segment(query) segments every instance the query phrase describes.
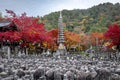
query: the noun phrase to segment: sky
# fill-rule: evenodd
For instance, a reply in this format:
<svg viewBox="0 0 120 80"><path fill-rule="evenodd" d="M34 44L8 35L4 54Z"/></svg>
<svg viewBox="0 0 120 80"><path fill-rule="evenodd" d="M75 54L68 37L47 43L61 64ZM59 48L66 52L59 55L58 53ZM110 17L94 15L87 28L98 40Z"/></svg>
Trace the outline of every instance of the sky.
<svg viewBox="0 0 120 80"><path fill-rule="evenodd" d="M110 2L114 4L116 3L120 3L120 0L0 0L0 13L1 11L3 16L6 15L7 15L5 9L12 10L18 15L22 14L22 13L26 12L28 16L43 16L48 14L52 12L59 11L66 9L68 10L77 9L86 9L99 4L102 3Z"/></svg>

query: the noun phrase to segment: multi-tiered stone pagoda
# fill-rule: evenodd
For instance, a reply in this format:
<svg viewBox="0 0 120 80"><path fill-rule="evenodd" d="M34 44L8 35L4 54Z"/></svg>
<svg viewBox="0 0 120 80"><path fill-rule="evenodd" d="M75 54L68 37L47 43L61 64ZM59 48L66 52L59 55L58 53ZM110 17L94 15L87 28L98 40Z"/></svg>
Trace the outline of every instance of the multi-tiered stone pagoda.
<svg viewBox="0 0 120 80"><path fill-rule="evenodd" d="M65 50L64 42L65 42L64 36L64 32L63 23L62 12L60 10L60 15L58 21L58 46L59 44L58 49L61 53L61 51L64 52Z"/></svg>

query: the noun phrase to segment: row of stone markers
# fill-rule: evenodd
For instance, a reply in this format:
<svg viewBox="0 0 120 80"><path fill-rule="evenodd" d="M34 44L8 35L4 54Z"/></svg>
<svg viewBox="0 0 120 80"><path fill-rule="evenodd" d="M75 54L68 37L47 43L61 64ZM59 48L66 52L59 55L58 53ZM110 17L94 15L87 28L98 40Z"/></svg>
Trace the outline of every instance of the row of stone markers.
<svg viewBox="0 0 120 80"><path fill-rule="evenodd" d="M62 56L52 57L40 56L36 55L38 56L25 56L20 58L18 57L10 58L10 60L9 60L6 58L2 58L0 61L0 80L120 80L120 64L117 62L105 61L87 60L82 59L82 56L78 55L72 55Z"/></svg>

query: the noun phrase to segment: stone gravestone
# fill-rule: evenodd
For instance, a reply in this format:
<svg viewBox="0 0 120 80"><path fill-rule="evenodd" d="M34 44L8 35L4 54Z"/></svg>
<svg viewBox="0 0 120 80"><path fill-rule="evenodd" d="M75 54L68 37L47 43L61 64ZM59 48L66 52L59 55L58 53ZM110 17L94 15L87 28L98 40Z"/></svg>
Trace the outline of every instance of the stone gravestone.
<svg viewBox="0 0 120 80"><path fill-rule="evenodd" d="M90 58L93 58L95 54L94 53L96 52L92 49L87 49L86 52Z"/></svg>
<svg viewBox="0 0 120 80"><path fill-rule="evenodd" d="M18 53L18 57L21 57L22 54L20 50Z"/></svg>
<svg viewBox="0 0 120 80"><path fill-rule="evenodd" d="M10 60L10 47L8 47L7 52L8 56L8 60Z"/></svg>

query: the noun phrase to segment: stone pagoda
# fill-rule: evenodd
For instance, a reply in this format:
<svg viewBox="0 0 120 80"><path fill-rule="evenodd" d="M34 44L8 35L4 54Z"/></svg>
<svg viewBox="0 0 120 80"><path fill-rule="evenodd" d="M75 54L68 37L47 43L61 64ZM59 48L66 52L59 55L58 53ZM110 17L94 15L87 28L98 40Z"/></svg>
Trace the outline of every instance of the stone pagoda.
<svg viewBox="0 0 120 80"><path fill-rule="evenodd" d="M58 51L59 49L60 53L64 53L65 51L64 41L65 42L64 36L64 32L63 23L62 12L60 10L60 15L58 21L58 42L57 40L58 44Z"/></svg>

